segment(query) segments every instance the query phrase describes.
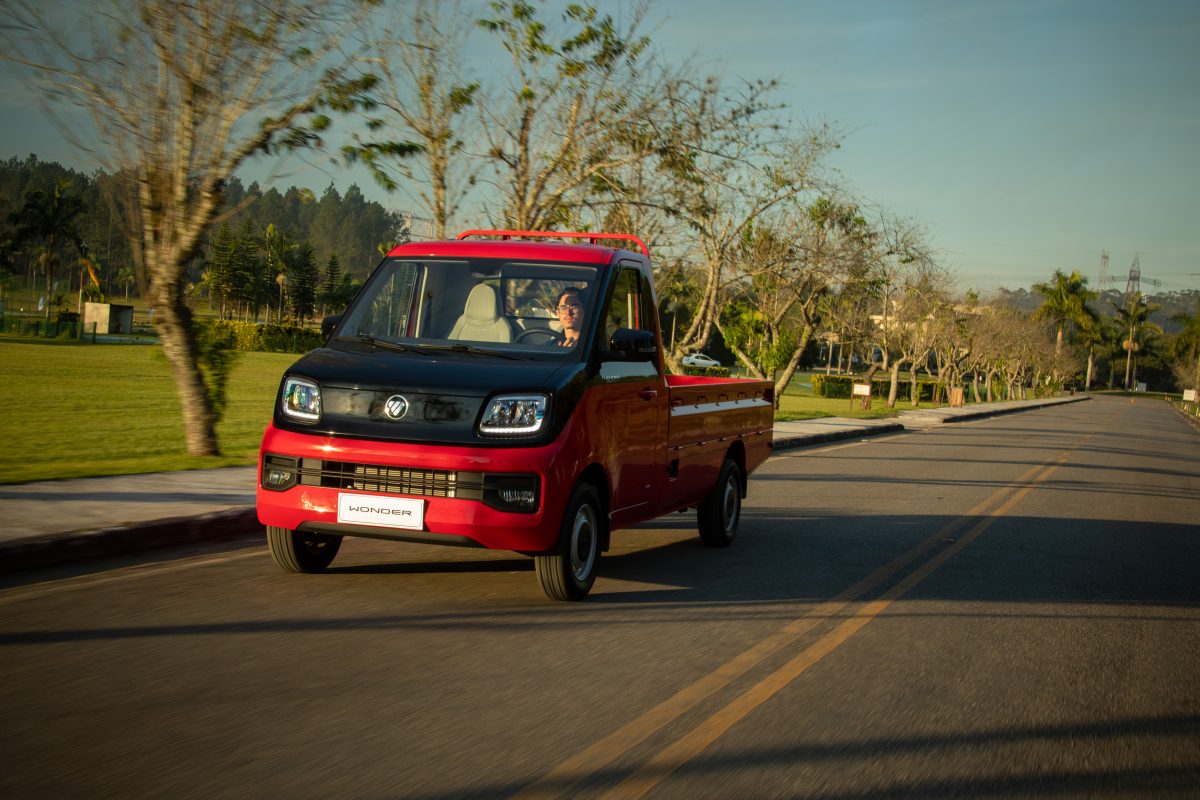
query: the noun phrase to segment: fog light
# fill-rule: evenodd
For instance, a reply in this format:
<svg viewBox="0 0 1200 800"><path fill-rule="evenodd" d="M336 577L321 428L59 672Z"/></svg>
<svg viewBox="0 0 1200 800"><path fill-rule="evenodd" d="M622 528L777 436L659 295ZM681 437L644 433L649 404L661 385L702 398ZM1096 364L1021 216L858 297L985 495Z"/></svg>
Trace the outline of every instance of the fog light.
<svg viewBox="0 0 1200 800"><path fill-rule="evenodd" d="M483 501L486 505L501 511L521 513L533 513L538 510L540 501L540 484L537 474L492 473L483 475Z"/></svg>
<svg viewBox="0 0 1200 800"><path fill-rule="evenodd" d="M281 488L286 486L293 482L294 478L294 474L286 470L275 468L267 469L265 484L268 488Z"/></svg>
<svg viewBox="0 0 1200 800"><path fill-rule="evenodd" d="M506 504L532 510L536 506L537 498L534 490L522 489L501 489L499 492L501 498Z"/></svg>
<svg viewBox="0 0 1200 800"><path fill-rule="evenodd" d="M298 459L268 454L264 456L261 480L264 489L276 491L281 491L291 488L298 483L299 468Z"/></svg>

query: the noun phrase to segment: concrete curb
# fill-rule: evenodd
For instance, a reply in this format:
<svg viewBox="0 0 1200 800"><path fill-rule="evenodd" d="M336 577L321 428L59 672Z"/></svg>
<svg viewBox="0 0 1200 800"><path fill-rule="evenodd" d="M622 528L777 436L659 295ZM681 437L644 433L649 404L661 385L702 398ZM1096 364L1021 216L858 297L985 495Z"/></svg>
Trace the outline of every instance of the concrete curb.
<svg viewBox="0 0 1200 800"><path fill-rule="evenodd" d="M188 544L232 539L262 533L263 529L252 507L179 517L97 530L50 534L0 543L0 575L91 559L111 557Z"/></svg>
<svg viewBox="0 0 1200 800"><path fill-rule="evenodd" d="M959 422L1003 415L1086 401L1092 399L1087 396L1076 396L1067 398L1058 398L1028 405L986 410L953 416L949 416L942 420L945 423Z"/></svg>
<svg viewBox="0 0 1200 800"><path fill-rule="evenodd" d="M892 433L903 432L906 428L901 422L867 426L817 434L804 434L775 438L773 446L773 451L785 450L843 440L869 437Z"/></svg>

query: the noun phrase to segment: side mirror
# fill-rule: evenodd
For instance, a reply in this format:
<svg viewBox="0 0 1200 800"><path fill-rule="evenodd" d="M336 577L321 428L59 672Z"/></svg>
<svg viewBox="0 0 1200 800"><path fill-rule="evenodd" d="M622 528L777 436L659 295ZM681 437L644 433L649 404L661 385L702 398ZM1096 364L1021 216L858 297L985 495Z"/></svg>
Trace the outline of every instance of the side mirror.
<svg viewBox="0 0 1200 800"><path fill-rule="evenodd" d="M328 340L334 330L341 321L343 315L340 314L323 317L321 324L321 335L324 340Z"/></svg>
<svg viewBox="0 0 1200 800"><path fill-rule="evenodd" d="M619 328L613 334L610 340L609 350L615 354L619 360L630 361L654 361L658 353L657 342L653 332L626 328Z"/></svg>

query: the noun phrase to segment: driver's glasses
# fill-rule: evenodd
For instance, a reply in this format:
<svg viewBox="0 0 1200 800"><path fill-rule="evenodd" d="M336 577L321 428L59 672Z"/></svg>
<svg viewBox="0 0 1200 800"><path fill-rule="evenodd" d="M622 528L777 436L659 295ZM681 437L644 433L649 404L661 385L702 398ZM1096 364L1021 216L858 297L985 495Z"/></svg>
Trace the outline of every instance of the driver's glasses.
<svg viewBox="0 0 1200 800"><path fill-rule="evenodd" d="M564 304L556 307L556 311L560 314L567 314L576 315L582 310L582 306L578 304Z"/></svg>

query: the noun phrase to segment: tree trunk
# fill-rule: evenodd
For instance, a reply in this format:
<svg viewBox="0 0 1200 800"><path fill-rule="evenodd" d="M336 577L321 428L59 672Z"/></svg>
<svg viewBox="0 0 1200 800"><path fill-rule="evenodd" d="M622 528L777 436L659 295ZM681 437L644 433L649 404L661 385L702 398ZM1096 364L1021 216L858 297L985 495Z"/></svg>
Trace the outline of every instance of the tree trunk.
<svg viewBox="0 0 1200 800"><path fill-rule="evenodd" d="M780 400L785 390L790 383L798 367L798 363L811 337L812 329L806 326L788 363L775 383L775 396L776 408L779 408Z"/></svg>
<svg viewBox="0 0 1200 800"><path fill-rule="evenodd" d="M163 351L170 366L182 412L187 452L192 456L214 456L220 454L215 426L216 419L202 374L197 364L198 348L191 320L191 312L180 298L173 298L167 287L156 286L150 291L157 318L156 327L162 342Z"/></svg>
<svg viewBox="0 0 1200 800"><path fill-rule="evenodd" d="M890 377L890 382L888 398L886 404L889 409L895 408L898 396L898 377L901 366L905 363L906 359L903 356L893 361L889 371Z"/></svg>
<svg viewBox="0 0 1200 800"><path fill-rule="evenodd" d="M1085 383L1085 391L1090 391L1090 386L1092 381L1094 362L1094 347L1089 350Z"/></svg>

